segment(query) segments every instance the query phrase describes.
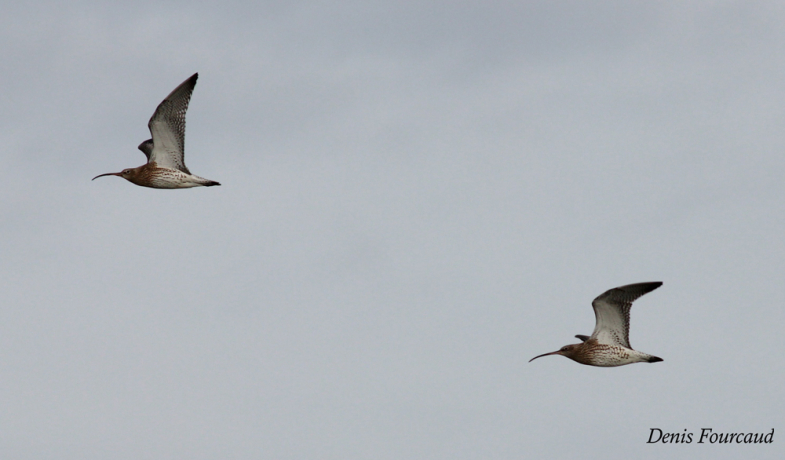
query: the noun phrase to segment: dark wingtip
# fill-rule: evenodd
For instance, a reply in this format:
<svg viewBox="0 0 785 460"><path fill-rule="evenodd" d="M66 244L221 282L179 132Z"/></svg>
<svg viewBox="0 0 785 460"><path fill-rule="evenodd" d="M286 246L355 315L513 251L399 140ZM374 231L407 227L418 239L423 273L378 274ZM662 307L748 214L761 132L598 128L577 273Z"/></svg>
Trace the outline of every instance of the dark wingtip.
<svg viewBox="0 0 785 460"><path fill-rule="evenodd" d="M205 187L218 186L222 185L218 182L214 181L210 181L210 182L204 184Z"/></svg>
<svg viewBox="0 0 785 460"><path fill-rule="evenodd" d="M649 363L660 362L664 360L660 358L655 356L651 356L648 360Z"/></svg>
<svg viewBox="0 0 785 460"><path fill-rule="evenodd" d="M662 286L664 282L658 281L654 281L656 282L650 282L640 283L640 284L645 286L645 290L646 288L648 293Z"/></svg>
<svg viewBox="0 0 785 460"><path fill-rule="evenodd" d="M143 152L148 159L149 160L154 147L153 139L149 139L139 144L138 149Z"/></svg>

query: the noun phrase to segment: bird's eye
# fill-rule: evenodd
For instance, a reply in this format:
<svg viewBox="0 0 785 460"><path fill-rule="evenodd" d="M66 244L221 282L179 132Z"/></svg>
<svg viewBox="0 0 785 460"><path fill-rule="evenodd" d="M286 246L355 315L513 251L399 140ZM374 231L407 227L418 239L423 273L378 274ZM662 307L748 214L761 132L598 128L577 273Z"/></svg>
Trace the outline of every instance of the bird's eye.
<svg viewBox="0 0 785 460"><path fill-rule="evenodd" d="M128 169L124 170L123 170L122 174L125 174L126 175L130 173L130 170Z"/></svg>

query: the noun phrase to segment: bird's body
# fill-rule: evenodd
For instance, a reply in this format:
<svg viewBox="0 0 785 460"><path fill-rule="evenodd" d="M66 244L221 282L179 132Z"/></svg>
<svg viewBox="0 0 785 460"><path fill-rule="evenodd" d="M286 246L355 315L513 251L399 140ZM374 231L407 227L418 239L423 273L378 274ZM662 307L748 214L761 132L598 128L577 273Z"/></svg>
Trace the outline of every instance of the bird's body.
<svg viewBox="0 0 785 460"><path fill-rule="evenodd" d="M641 296L661 286L662 282L647 282L623 286L609 290L596 298L592 303L596 317L596 325L592 336L576 335L583 343L567 345L557 351L537 356L530 361L543 356L559 354L582 364L603 367L613 367L640 362L660 362L661 358L634 350L630 347L629 338L629 321L632 302Z"/></svg>
<svg viewBox="0 0 785 460"><path fill-rule="evenodd" d="M108 173L99 175L94 178L110 175L122 177L136 185L153 188L166 189L173 189L221 185L217 182L191 174L184 162L185 116L192 93L198 78L198 72L176 88L160 103L148 124L153 139L142 142L138 148L148 157L148 162L144 165L134 168L126 169L118 173Z"/></svg>
<svg viewBox="0 0 785 460"><path fill-rule="evenodd" d="M113 175L118 175L137 185L146 187L162 189L169 189L190 188L200 186L208 186L221 185L218 183L192 174L188 174L176 169L157 166L156 162L150 162L139 167L127 169L119 173L109 173Z"/></svg>

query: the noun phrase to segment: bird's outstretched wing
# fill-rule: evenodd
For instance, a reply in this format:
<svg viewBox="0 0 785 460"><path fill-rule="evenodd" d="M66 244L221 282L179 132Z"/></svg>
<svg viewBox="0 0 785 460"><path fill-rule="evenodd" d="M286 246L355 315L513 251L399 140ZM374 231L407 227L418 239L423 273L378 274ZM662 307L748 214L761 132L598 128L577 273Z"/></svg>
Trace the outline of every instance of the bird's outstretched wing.
<svg viewBox="0 0 785 460"><path fill-rule="evenodd" d="M149 162L156 162L157 166L175 169L190 174L184 162L184 142L186 121L185 117L189 102L198 77L197 72L171 92L159 105L150 120L148 126L152 136L152 148L149 154L146 150L147 141L138 146L148 157Z"/></svg>
<svg viewBox="0 0 785 460"><path fill-rule="evenodd" d="M633 301L645 294L661 286L663 282L645 282L621 286L607 291L596 298L592 303L596 318L596 325L590 339L596 339L598 343L612 345L619 345L627 348L631 348L629 340L629 331L630 311Z"/></svg>

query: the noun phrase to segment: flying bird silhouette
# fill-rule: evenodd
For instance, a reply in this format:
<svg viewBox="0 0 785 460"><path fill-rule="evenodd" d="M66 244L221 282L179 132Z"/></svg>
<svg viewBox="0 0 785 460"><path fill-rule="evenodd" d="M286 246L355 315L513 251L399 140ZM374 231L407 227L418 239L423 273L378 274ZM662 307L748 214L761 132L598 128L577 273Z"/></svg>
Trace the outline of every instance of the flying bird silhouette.
<svg viewBox="0 0 785 460"><path fill-rule="evenodd" d="M148 158L148 162L142 166L126 169L118 173L108 173L99 175L91 179L111 175L118 176L140 186L163 189L173 189L221 185L217 182L191 174L185 165L184 156L185 117L189 102L198 77L197 72L171 92L158 106L148 123L152 138L141 143L138 147Z"/></svg>
<svg viewBox="0 0 785 460"><path fill-rule="evenodd" d="M596 298L592 303L596 318L595 328L591 336L576 335L583 343L567 345L557 351L540 355L533 358L529 362L542 356L555 355L562 355L582 364L603 367L613 367L640 362L656 362L663 361L661 358L634 350L630 347L629 334L630 310L633 302L639 297L660 287L663 282L646 282L621 286L607 291Z"/></svg>

